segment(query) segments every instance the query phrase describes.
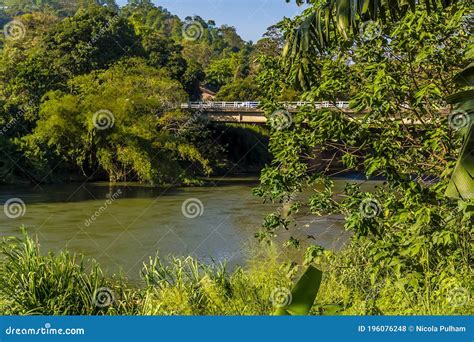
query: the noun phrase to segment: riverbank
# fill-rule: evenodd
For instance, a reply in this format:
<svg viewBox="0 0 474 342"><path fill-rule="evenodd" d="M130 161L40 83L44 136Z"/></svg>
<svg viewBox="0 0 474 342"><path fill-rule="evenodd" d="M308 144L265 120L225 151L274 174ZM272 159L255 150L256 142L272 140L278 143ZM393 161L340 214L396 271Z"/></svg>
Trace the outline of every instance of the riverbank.
<svg viewBox="0 0 474 342"><path fill-rule="evenodd" d="M254 250L246 266L230 271L222 264L203 264L189 257L161 259L153 257L145 264L136 268L141 271L142 287L132 286L121 275L105 276L98 263L67 252L62 252L55 255L42 253L37 242L25 234L21 239L5 240L0 244L0 315L30 315L34 314L51 315L270 315L287 300L287 294L301 273L301 268L281 259L275 249L267 247ZM465 315L472 314L472 300L467 296L465 302L459 303L441 293L434 292L430 294L430 301L426 302L422 288L414 293L407 293L390 283L390 279L376 287L367 286L370 276L355 262L349 270L340 267L349 260L357 261L358 252L348 249L338 255L326 255L326 260L319 264L324 270L322 286L311 310L311 315L401 315L422 314Z"/></svg>

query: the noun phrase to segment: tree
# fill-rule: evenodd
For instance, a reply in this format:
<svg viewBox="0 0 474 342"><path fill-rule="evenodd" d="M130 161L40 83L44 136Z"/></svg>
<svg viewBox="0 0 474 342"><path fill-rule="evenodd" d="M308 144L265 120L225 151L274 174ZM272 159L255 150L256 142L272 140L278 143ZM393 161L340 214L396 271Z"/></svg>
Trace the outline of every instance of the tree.
<svg viewBox="0 0 474 342"><path fill-rule="evenodd" d="M182 47L169 38L163 38L159 33L150 33L145 35L144 36L142 42L143 47L150 65L159 68L166 68L171 76L176 79L181 80L187 68L187 61L181 56Z"/></svg>
<svg viewBox="0 0 474 342"><path fill-rule="evenodd" d="M256 83L254 77L248 77L244 79L237 79L232 82L227 84L220 88L219 92L216 95L216 101L258 101L261 95L260 89Z"/></svg>
<svg viewBox="0 0 474 342"><path fill-rule="evenodd" d="M258 41L255 46L253 53L254 56L258 56L262 55L270 57L278 57L280 56L285 43L283 35L280 28L278 28L275 24L267 29L267 32L263 36L263 38Z"/></svg>
<svg viewBox="0 0 474 342"><path fill-rule="evenodd" d="M455 131L456 127L440 111L449 95L461 88L450 80L469 62L468 41L469 33L462 24L468 11L464 1L452 6L426 9L423 4L414 10L398 12L397 20L375 21L363 25L357 20L346 22L350 12L342 12L344 1L333 1L326 7L317 5L295 22L287 20L281 23L288 41L284 52L288 79L305 91L302 100L313 102L324 100L335 103L342 98L350 99L352 112L307 107L292 115L281 110L274 101L279 92L268 92L272 96L266 108L272 115L286 115L286 120L277 121L271 134L270 149L275 158L271 166L264 170L261 177L262 186L255 192L268 199L289 204L289 217L277 213L267 216L261 238L275 235L280 227L291 228L293 220L299 216L343 215L346 229L354 231L354 237L346 251L340 254L323 253L311 244L311 236L300 238L293 234L289 244L310 246L307 252L308 261L319 260L334 276L335 284L354 284L356 272L360 286L343 285L355 296L365 296L375 284L383 284L383 293L392 300L372 307L367 313L393 312L393 307L409 312L406 303L420 303L419 296L427 296L429 303L419 304L426 313L441 312L430 303L438 303L452 284L467 288L471 285L462 278L472 272L470 258L467 253L473 224L472 201L464 200L455 201L444 197L461 142ZM386 180L372 192L363 191L356 182L347 184L344 190L336 191L331 176L344 171L362 172L368 177L381 176ZM271 77L261 77L268 89L272 88ZM354 269L352 275L344 274L340 266ZM308 199L298 195L304 189ZM447 304L442 310L451 310Z"/></svg>
<svg viewBox="0 0 474 342"><path fill-rule="evenodd" d="M68 71L75 75L86 73L92 70L104 68L126 55L137 55L141 53L136 43L137 37L128 22L111 11L103 7L94 6L86 10L81 10L73 17L65 19L46 36L43 43L43 48L48 57L56 62L57 67Z"/></svg>
<svg viewBox="0 0 474 342"><path fill-rule="evenodd" d="M232 53L220 59L216 59L210 63L206 71L206 82L209 87L215 90L219 90L222 86L240 78L245 78L248 74L248 53L243 49L240 53Z"/></svg>
<svg viewBox="0 0 474 342"><path fill-rule="evenodd" d="M175 104L183 102L186 96L179 83L171 79L162 71L146 65L145 61L138 59L130 59L115 64L108 70L75 77L69 82L70 92L54 91L48 93L41 107L39 119L33 133L23 138L22 146L26 154L51 166L61 162L63 170L81 170L84 176L106 173L110 181L138 181L152 183L160 183L167 182L178 183L193 177L193 172L210 173L209 160L200 152L205 139L196 144L183 133L177 134L179 128L186 124L189 119L185 114L175 109Z"/></svg>
<svg viewBox="0 0 474 342"><path fill-rule="evenodd" d="M74 15L78 9L96 5L101 6L105 6L112 10L117 11L118 7L114 0L42 0L3 0L6 7L5 12L12 16L15 16L31 12L39 11L52 10L60 17L65 17Z"/></svg>
<svg viewBox="0 0 474 342"><path fill-rule="evenodd" d="M307 79L315 65L308 57L315 51L324 52L328 47L338 43L338 37L342 37L346 43L351 42L350 33L357 35L361 30L365 31L373 25L368 25L374 20L385 23L389 20L398 20L420 7L428 13L435 13L440 8L446 8L460 1L430 0L423 0L418 2L414 0L405 1L399 0L394 1L389 4L372 0L357 0L353 2L345 0L327 0L312 8L311 13L300 22L296 30L290 32L284 54L287 58L291 76L302 88L310 86L311 80ZM464 132L465 144L453 174L452 182L447 190L447 195L454 197L467 199L474 198L474 157L469 153L474 147L471 140L474 135L473 115L474 105L471 100L474 96L474 90L471 89L450 97L449 101L457 107L457 112L461 111L463 118L471 123L470 127ZM472 78L474 74L474 68L470 65L462 73L464 79ZM461 82L458 77L458 84L467 87L474 87L474 81ZM296 4L309 3L309 0L296 0ZM470 21L466 26L472 26L472 18L465 21ZM472 27L467 29L472 32Z"/></svg>
<svg viewBox="0 0 474 342"><path fill-rule="evenodd" d="M69 78L95 70L105 68L126 55L136 56L144 53L140 45L136 44L137 38L132 28L125 19L119 17L112 11L103 7L93 6L85 10L81 10L74 16L63 20L57 24L51 25L55 19L45 14L28 14L16 18L21 22L25 22L33 33L30 39L30 32L21 41L14 40L3 50L3 60L4 66L0 75L4 83L3 95L16 105L34 100L36 104L46 92L52 89L64 88ZM41 28L45 23L51 27Z"/></svg>

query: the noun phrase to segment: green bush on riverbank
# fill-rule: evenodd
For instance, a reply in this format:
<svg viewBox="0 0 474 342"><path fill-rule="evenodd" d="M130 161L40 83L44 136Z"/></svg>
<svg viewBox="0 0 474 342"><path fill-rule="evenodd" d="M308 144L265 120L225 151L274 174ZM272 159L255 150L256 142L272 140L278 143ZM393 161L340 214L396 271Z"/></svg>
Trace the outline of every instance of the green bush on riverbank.
<svg viewBox="0 0 474 342"><path fill-rule="evenodd" d="M146 285L140 288L131 287L122 277L106 277L96 262L86 261L81 257L65 252L54 254L41 255L38 244L25 233L21 239L13 238L4 240L1 246L0 281L0 314L28 315L33 314L56 315L267 315L273 313L278 294L285 293L298 273L298 268L278 260L277 253L269 251L250 259L246 267L229 272L224 265L205 265L191 258L170 258L164 261L153 257L141 270ZM357 255L350 249L338 255L332 255L324 260L326 271L321 289L311 314L472 314L472 299L454 306L448 294L440 292L429 293L430 289L424 289L408 294L392 285L390 276L379 286L370 286L369 275L363 272L363 266L345 267L348 263L359 264L363 256L362 251Z"/></svg>

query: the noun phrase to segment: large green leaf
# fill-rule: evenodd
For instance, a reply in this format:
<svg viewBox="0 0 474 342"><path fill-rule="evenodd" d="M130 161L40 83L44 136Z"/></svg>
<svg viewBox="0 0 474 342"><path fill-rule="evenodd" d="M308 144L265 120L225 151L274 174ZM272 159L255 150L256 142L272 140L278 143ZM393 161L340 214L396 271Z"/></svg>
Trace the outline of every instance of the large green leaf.
<svg viewBox="0 0 474 342"><path fill-rule="evenodd" d="M322 272L313 266L309 266L294 287L291 293L292 299L290 303L286 306L276 310L275 315L308 315L313 304L319 289L322 277Z"/></svg>
<svg viewBox="0 0 474 342"><path fill-rule="evenodd" d="M473 86L474 84L474 63L473 61L470 65L460 72L454 77L454 81L459 84L463 86Z"/></svg>
<svg viewBox="0 0 474 342"><path fill-rule="evenodd" d="M474 90L470 89L453 94L448 98L448 102L455 105L457 112L464 116L463 120L467 121L466 128L461 132L465 133L465 141L462 150L446 192L446 196L456 198L466 199L465 200L474 198ZM474 86L474 63L471 63L469 66L455 76L454 81L462 86Z"/></svg>
<svg viewBox="0 0 474 342"><path fill-rule="evenodd" d="M455 198L470 199L474 198L474 125L470 124L470 128L459 159L456 166L446 192L447 196Z"/></svg>

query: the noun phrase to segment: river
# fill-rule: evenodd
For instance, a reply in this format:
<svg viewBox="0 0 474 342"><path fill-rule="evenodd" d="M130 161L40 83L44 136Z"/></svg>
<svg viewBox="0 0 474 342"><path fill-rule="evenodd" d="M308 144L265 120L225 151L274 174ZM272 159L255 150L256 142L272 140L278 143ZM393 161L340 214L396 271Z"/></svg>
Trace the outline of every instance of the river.
<svg viewBox="0 0 474 342"><path fill-rule="evenodd" d="M95 183L58 185L42 185L34 188L25 186L0 186L0 203L4 204L0 216L0 232L2 236L20 235L20 226L24 225L32 235L37 235L43 252L65 249L96 259L107 273L122 272L133 280L137 280L142 263L158 252L161 257L169 255L194 256L205 262L226 260L230 266L245 263L247 247L255 243L254 235L260 227L265 215L275 209L274 205L262 203L261 199L254 197L250 191L259 183L256 177L218 180L202 187L176 188L162 188L130 183L124 184ZM328 220L322 220L317 223L319 233L318 242L329 247L340 244L346 237L340 225ZM6 205L10 199L20 199L25 204L15 207ZM342 188L344 181L340 179L338 187Z"/></svg>

